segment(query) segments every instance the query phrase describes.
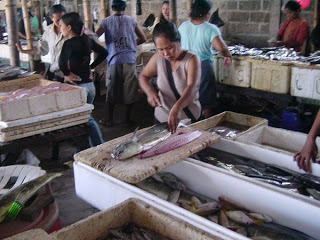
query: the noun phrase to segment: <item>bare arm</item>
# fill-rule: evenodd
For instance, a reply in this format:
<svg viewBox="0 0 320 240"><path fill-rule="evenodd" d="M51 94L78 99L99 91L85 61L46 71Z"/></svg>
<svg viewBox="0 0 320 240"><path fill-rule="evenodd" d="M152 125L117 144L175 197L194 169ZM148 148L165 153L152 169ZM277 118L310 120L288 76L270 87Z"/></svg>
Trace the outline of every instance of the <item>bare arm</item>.
<svg viewBox="0 0 320 240"><path fill-rule="evenodd" d="M22 34L24 33L18 32L18 36L21 38L26 39L27 38L26 35Z"/></svg>
<svg viewBox="0 0 320 240"><path fill-rule="evenodd" d="M188 65L187 74L187 87L186 87L181 95L180 99L175 103L170 111L168 121L169 126L169 130L173 133L176 132L177 126L181 119L181 114L182 110L190 104L193 100L197 92L196 84L197 82L197 76L199 76L199 72L201 68L201 65L200 60L197 56L193 56L190 60Z"/></svg>
<svg viewBox="0 0 320 240"><path fill-rule="evenodd" d="M152 86L150 82L151 78L157 73L157 63L158 53L155 53L149 61L139 76L139 84L142 90L146 93L148 101L148 102L152 107L161 106L160 98L155 90Z"/></svg>
<svg viewBox="0 0 320 240"><path fill-rule="evenodd" d="M97 30L96 33L98 36L99 38L104 32L104 30L101 25L100 25Z"/></svg>
<svg viewBox="0 0 320 240"><path fill-rule="evenodd" d="M299 153L295 154L294 159L297 163L299 167L300 168L308 172L311 172L311 165L310 160L315 161L318 153L318 149L316 143L316 138L317 136L320 132L320 111L318 111L318 113L310 131L307 137L307 139L302 149Z"/></svg>
<svg viewBox="0 0 320 240"><path fill-rule="evenodd" d="M28 54L33 56L36 55L37 51L37 48L33 47L32 49L23 49L21 45L20 41L14 45L16 45L18 51L22 53Z"/></svg>
<svg viewBox="0 0 320 240"><path fill-rule="evenodd" d="M221 37L222 36L218 36L214 38L213 37L212 43L213 47L223 56L225 57L224 62L225 62L225 66L229 67L232 63L232 58L230 53L227 47L227 46L224 41Z"/></svg>
<svg viewBox="0 0 320 240"><path fill-rule="evenodd" d="M135 32L138 37L137 41L137 45L139 45L147 41L147 39L141 27L137 25L136 24L135 31Z"/></svg>

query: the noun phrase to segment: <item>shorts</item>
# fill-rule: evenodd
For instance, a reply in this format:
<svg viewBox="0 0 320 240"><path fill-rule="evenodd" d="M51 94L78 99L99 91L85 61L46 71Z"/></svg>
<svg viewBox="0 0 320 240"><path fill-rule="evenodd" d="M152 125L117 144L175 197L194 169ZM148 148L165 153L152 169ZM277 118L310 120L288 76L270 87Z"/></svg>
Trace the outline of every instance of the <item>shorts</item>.
<svg viewBox="0 0 320 240"><path fill-rule="evenodd" d="M136 71L136 64L115 64L108 67L107 73L106 84L107 89L106 100L108 103L117 104L131 104L137 101L137 94L139 86Z"/></svg>
<svg viewBox="0 0 320 240"><path fill-rule="evenodd" d="M202 71L200 84L199 95L199 100L201 104L202 109L215 108L217 105L217 99L216 86L215 81L216 83L214 72L213 62L210 61L210 60L206 60L201 62L201 69Z"/></svg>

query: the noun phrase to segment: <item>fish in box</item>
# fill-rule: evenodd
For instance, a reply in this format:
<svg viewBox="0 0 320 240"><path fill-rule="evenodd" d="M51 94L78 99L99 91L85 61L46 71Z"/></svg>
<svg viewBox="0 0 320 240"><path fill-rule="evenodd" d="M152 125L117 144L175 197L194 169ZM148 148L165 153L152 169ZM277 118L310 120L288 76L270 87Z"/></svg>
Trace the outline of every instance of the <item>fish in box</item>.
<svg viewBox="0 0 320 240"><path fill-rule="evenodd" d="M113 233L117 236L127 237L128 233L119 231L120 229L129 224L135 224L134 228L143 228L144 236L149 234L150 230L169 239L176 240L192 240L196 239L211 240L229 240L231 239L218 232L208 233L200 229L195 225L189 223L180 216L176 216L171 212L166 209L153 206L141 200L135 199L130 199L105 211L97 213L81 221L52 234L57 240L67 239L70 240L84 240L105 239ZM143 237L138 239L164 239L159 236L150 238ZM128 237L128 239L135 239L133 238Z"/></svg>

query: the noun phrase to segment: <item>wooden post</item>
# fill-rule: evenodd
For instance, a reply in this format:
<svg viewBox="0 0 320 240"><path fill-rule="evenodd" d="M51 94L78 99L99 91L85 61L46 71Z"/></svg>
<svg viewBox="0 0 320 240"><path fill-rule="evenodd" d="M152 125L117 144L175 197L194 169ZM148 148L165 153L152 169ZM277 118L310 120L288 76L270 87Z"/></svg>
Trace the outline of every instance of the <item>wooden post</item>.
<svg viewBox="0 0 320 240"><path fill-rule="evenodd" d="M100 14L100 19L99 19L100 21L107 17L106 2L106 0L100 0L101 9Z"/></svg>
<svg viewBox="0 0 320 240"><path fill-rule="evenodd" d="M313 28L315 28L318 23L319 19L319 2L318 0L314 0L314 15Z"/></svg>
<svg viewBox="0 0 320 240"><path fill-rule="evenodd" d="M177 22L177 17L176 0L170 0L169 3L170 8L168 9L170 9L170 13L169 13L171 21L176 24Z"/></svg>
<svg viewBox="0 0 320 240"><path fill-rule="evenodd" d="M77 12L78 12L78 0L73 0L74 11Z"/></svg>
<svg viewBox="0 0 320 240"><path fill-rule="evenodd" d="M191 11L192 0L187 0L187 7L188 17Z"/></svg>
<svg viewBox="0 0 320 240"><path fill-rule="evenodd" d="M25 31L26 35L27 45L28 49L32 49L33 47L33 42L31 31L31 25L30 23L28 9L27 4L27 0L22 0L22 6L23 16ZM31 71L34 71L34 65L33 56L29 55L29 62Z"/></svg>
<svg viewBox="0 0 320 240"><path fill-rule="evenodd" d="M85 27L88 29L92 30L92 22L91 18L90 5L89 0L83 0L84 16Z"/></svg>
<svg viewBox="0 0 320 240"><path fill-rule="evenodd" d="M17 20L16 1L14 0L5 0L5 10L6 20L8 35L8 43L10 51L10 65L13 66L20 66L19 52L18 51L15 45L18 41L18 31Z"/></svg>

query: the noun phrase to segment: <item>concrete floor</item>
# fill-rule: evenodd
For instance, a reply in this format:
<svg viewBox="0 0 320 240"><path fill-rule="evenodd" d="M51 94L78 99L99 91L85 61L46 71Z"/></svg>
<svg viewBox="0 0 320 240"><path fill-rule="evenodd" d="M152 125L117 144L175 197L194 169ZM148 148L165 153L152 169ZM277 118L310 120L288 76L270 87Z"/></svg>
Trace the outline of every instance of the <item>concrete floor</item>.
<svg viewBox="0 0 320 240"><path fill-rule="evenodd" d="M48 172L59 172L64 173L62 177L54 179L51 183L51 187L54 197L58 204L60 213L60 218L63 226L67 226L91 215L100 210L93 207L84 201L77 197L75 191L73 169L65 165L64 163L72 160L76 149L70 142L64 142L60 144L60 150L59 159L51 160L51 153L48 146L40 146L31 150L40 160L40 166ZM123 112L121 106L115 109L115 123L113 127L109 128L103 126L99 124L101 130L105 141L118 137L131 132L138 126L142 128L153 124L153 111L147 104L142 94L139 102L134 105L131 118L135 123L132 127L126 127L121 124L123 117ZM93 112L93 115L97 122L104 117L104 106L105 102L103 97L97 97L95 101L95 108Z"/></svg>

